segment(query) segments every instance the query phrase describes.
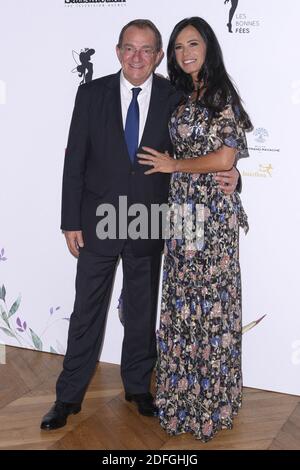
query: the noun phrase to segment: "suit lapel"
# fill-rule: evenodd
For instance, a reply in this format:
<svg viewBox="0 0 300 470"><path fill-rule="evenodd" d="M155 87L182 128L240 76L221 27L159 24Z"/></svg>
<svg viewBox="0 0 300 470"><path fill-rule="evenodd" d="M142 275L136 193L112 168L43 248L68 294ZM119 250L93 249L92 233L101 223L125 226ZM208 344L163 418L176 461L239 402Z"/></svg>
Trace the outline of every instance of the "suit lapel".
<svg viewBox="0 0 300 470"><path fill-rule="evenodd" d="M107 85L110 91L107 97L109 104L110 113L114 116L114 121L116 124L116 128L118 132L118 135L124 135L123 125L122 118L121 99L120 92L120 72L115 74Z"/></svg>
<svg viewBox="0 0 300 470"><path fill-rule="evenodd" d="M140 152L142 145L149 145L153 139L156 129L161 126L161 102L165 99L165 94L164 90L159 87L159 82L154 74L149 107L148 112L144 129L139 148Z"/></svg>

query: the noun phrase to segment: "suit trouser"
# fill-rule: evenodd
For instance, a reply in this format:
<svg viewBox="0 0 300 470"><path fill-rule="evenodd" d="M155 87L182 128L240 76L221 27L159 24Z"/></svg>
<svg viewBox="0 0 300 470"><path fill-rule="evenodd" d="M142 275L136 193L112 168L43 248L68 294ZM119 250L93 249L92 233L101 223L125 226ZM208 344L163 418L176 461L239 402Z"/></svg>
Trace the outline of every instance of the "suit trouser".
<svg viewBox="0 0 300 470"><path fill-rule="evenodd" d="M83 248L80 252L77 267L75 305L70 321L67 350L63 365L63 370L59 377L56 385L57 399L64 402L75 403L81 402L95 369L103 339L107 315L115 271L119 256L103 256L90 252ZM155 329L161 254L144 257L135 257L131 251L129 243L125 243L121 256L123 268L123 295L124 333L121 362L121 374L125 390L130 393L144 393L149 391L152 371L155 365L157 354Z"/></svg>

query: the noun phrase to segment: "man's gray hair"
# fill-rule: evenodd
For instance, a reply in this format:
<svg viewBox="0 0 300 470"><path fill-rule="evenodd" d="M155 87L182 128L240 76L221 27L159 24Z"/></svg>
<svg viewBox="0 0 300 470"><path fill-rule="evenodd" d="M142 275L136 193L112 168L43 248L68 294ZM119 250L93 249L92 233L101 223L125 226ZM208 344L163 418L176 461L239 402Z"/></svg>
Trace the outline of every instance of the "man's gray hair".
<svg viewBox="0 0 300 470"><path fill-rule="evenodd" d="M136 19L131 21L123 27L120 33L118 43L117 45L120 49L122 46L124 33L129 27L134 26L141 29L145 29L148 28L153 31L156 41L156 50L158 51L162 49L162 38L161 34L155 24L149 20L145 19Z"/></svg>

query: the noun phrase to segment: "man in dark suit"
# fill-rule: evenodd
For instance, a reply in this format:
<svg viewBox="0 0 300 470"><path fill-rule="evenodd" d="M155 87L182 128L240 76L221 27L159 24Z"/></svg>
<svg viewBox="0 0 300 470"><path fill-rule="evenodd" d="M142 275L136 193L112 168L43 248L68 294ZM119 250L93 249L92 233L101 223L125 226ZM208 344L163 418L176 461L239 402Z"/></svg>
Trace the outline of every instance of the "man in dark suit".
<svg viewBox="0 0 300 470"><path fill-rule="evenodd" d="M179 99L168 80L152 74L163 57L161 35L153 23L147 20L133 20L122 29L116 51L122 67L121 72L92 81L79 87L74 108L65 158L62 200L62 227L70 252L78 258L74 311L70 320L67 350L62 371L58 379L56 388L57 400L49 412L43 417L41 429L55 429L65 425L69 414L79 412L84 395L96 366L105 328L105 323L116 265L120 256L123 264L123 283L124 334L121 363L121 374L124 386L126 400L135 402L140 413L147 416L155 416L157 411L150 390L151 375L156 361L156 347L155 328L160 265L163 239L150 239L151 223L148 227L148 236L135 239L118 234L128 228L127 216L119 203L119 196L126 197L128 207L138 203L150 210L151 204L161 204L167 201L169 175L158 173L150 177L144 174L145 168L137 162L136 153L145 145L163 152L173 153L168 131L169 118ZM116 237L99 238L99 215L104 204L113 208L116 215ZM231 180L235 187L236 181L235 174Z"/></svg>

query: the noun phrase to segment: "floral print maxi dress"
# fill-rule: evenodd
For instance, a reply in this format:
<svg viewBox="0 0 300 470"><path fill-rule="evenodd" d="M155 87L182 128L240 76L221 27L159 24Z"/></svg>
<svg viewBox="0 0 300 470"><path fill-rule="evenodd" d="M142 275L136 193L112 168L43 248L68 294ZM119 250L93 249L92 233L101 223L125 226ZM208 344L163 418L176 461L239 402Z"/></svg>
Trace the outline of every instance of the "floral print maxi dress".
<svg viewBox="0 0 300 470"><path fill-rule="evenodd" d="M247 217L244 211L238 194L226 195L220 190L211 173L205 174L174 173L171 180L168 205L178 204L203 205L204 219L204 243L190 248L183 238L174 239L174 220L170 219L170 235L166 241L165 251L160 326L158 334L157 390L156 403L159 409L160 424L171 435L190 432L203 441L210 440L219 429L232 427L233 416L241 406L242 394L241 351L241 288L238 252L239 225L248 230ZM232 106L228 105L210 121L208 109L188 100L180 114L174 113L170 122L170 132L174 147L176 159L191 158L206 154L224 145L238 149L238 157L247 156L247 145L243 129L238 125Z"/></svg>

